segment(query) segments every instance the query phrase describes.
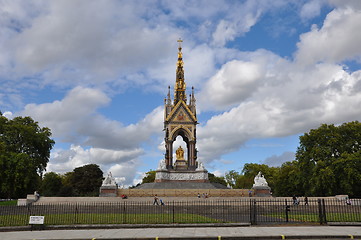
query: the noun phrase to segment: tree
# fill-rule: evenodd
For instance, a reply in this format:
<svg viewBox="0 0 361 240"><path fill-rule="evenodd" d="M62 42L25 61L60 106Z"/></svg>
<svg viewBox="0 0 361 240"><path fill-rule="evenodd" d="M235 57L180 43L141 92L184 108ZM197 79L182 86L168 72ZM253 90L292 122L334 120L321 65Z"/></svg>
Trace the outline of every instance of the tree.
<svg viewBox="0 0 361 240"><path fill-rule="evenodd" d="M39 188L42 174L46 168L50 155L50 151L54 144L54 140L50 139L51 133L50 129L46 128L39 128L38 123L29 117L17 117L11 120L10 120L0 115L0 164L1 168L0 189L0 197L11 198L25 197L28 193L33 192Z"/></svg>
<svg viewBox="0 0 361 240"><path fill-rule="evenodd" d="M155 172L155 170L151 170L147 172L146 171L145 175L142 180L142 184L145 183L151 183L155 181L156 170Z"/></svg>
<svg viewBox="0 0 361 240"><path fill-rule="evenodd" d="M274 186L272 190L275 196L300 196L304 195L304 193L301 182L300 177L300 170L298 166L297 161L293 161L291 162L287 162L283 163L278 172L275 178Z"/></svg>
<svg viewBox="0 0 361 240"><path fill-rule="evenodd" d="M225 177L225 181L226 179L227 184L233 188L235 188L236 182L237 180L240 176L240 174L234 170L232 170L227 172L226 171Z"/></svg>
<svg viewBox="0 0 361 240"><path fill-rule="evenodd" d="M45 196L58 196L60 191L61 190L63 186L60 175L54 172L49 172L45 174L42 180L40 191L41 194Z"/></svg>
<svg viewBox="0 0 361 240"><path fill-rule="evenodd" d="M279 169L280 168L274 167L269 167L268 165L262 164L248 163L250 164L245 164L243 169L242 172L247 179L252 179L252 183L254 179L254 177L259 173L257 172L262 172L262 173L265 177L267 181L269 186L273 189L275 186L274 181L275 183L275 177L277 176Z"/></svg>
<svg viewBox="0 0 361 240"><path fill-rule="evenodd" d="M356 197L361 195L360 189L354 187L353 185L361 186L360 176L361 172L359 155L361 151L361 124L356 121L342 124L338 126L323 124L317 129L311 129L310 132L300 136L300 145L297 150L296 157L300 171L301 186L305 195L311 195L325 196L334 195L340 193L346 193ZM350 181L345 181L345 178ZM352 175L352 181L350 178Z"/></svg>
<svg viewBox="0 0 361 240"><path fill-rule="evenodd" d="M99 167L98 165L94 164L89 164L81 167L75 168L70 176L70 182L75 194L79 196L98 196L99 192L99 189L102 183L103 177L103 172Z"/></svg>
<svg viewBox="0 0 361 240"><path fill-rule="evenodd" d="M244 175L239 175L239 176L236 180L236 182L234 188L239 189L248 189L252 188L254 180L254 177L248 177Z"/></svg>
<svg viewBox="0 0 361 240"><path fill-rule="evenodd" d="M334 172L336 176L340 176L337 182L339 186L338 191L334 194L341 194L345 193L345 192L354 197L360 198L361 196L361 151L356 152L351 154L347 153L342 154L340 158L334 162Z"/></svg>
<svg viewBox="0 0 361 240"><path fill-rule="evenodd" d="M226 182L224 177L218 177L216 176L212 173L208 173L208 178L211 183L217 183L221 184L225 186L227 186L227 182Z"/></svg>

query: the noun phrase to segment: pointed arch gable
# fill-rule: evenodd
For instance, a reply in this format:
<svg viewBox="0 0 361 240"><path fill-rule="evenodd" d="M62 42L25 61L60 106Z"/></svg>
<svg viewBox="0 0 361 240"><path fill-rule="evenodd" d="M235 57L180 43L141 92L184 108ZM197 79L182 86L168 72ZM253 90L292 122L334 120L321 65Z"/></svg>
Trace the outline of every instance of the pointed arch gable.
<svg viewBox="0 0 361 240"><path fill-rule="evenodd" d="M170 135L170 140L171 138L174 142L177 136L182 136L184 141L185 140L192 141L193 139L192 134L188 129L183 127L183 125L179 126L174 129L173 130ZM184 139L185 138L187 139Z"/></svg>

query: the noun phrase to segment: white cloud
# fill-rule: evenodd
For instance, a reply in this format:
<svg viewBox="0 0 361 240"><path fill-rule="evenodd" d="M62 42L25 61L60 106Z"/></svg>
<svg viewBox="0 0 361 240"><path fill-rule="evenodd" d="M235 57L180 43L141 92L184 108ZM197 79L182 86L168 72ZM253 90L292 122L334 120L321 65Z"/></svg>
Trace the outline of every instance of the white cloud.
<svg viewBox="0 0 361 240"><path fill-rule="evenodd" d="M8 119L12 119L13 117L13 113L9 111L7 111L2 114L2 115Z"/></svg>
<svg viewBox="0 0 361 240"><path fill-rule="evenodd" d="M279 58L278 61L259 61L259 68L265 70L261 78L254 78L255 84L249 87L247 79L238 78L234 81L239 84L240 88L235 87L231 82L237 74L229 74L228 78L212 77L207 84L211 84L215 86L223 86L226 79L228 88L216 87L210 91L206 88L205 92L210 108L224 108L225 103L237 105L229 110L214 116L198 128L198 144L200 159L207 162L220 159L221 155L237 150L249 140L254 138L280 137L305 132L312 128L318 127L322 123L341 123L347 121L360 119L361 112L357 106L361 103L361 95L359 91L361 84L361 71L347 73L341 66L334 64L318 64L311 67L305 67L289 61ZM241 70L244 62L234 62L234 69ZM225 71L233 72L222 66L221 71L214 76L225 75ZM213 92L221 97L210 97ZM248 65L253 65L256 61L249 61ZM263 52L265 60L269 53ZM245 71L239 75L247 75ZM224 99L231 99L224 103ZM278 59L274 55L272 59ZM237 69L237 65L242 66Z"/></svg>
<svg viewBox="0 0 361 240"><path fill-rule="evenodd" d="M293 152L285 152L280 155L273 155L265 159L262 164L265 164L271 167L278 167L282 165L283 163L293 161L295 158L295 153Z"/></svg>
<svg viewBox="0 0 361 240"><path fill-rule="evenodd" d="M361 31L359 31L359 24L361 21L361 12L351 8L338 8L329 13L320 29L314 24L310 32L305 33L300 36L300 41L297 45L299 50L295 53L295 57L298 63L311 65L322 61L331 62L341 62L345 60L354 60L361 61L360 54L361 56L361 47L359 43L361 42Z"/></svg>
<svg viewBox="0 0 361 240"><path fill-rule="evenodd" d="M262 83L262 79L264 76L262 68L259 64L252 62L247 62L234 60L229 62L228 62L208 81L203 90L205 96L201 96L204 103L209 101L215 103L220 107L229 106L247 99L257 90L258 85Z"/></svg>
<svg viewBox="0 0 361 240"><path fill-rule="evenodd" d="M0 104L3 111L19 112L11 108L22 109L24 104L35 97L38 89L45 90L49 86L65 91L71 89L63 99L51 100L47 103L27 104L21 114L31 116L42 125L50 127L57 141L74 144L69 148L54 151L48 169L67 171L84 164L93 162L102 164L104 172L111 170L116 178L127 184L134 184L131 179L139 178L140 157L143 153L143 145L153 141L152 135L162 135L163 107L156 108L138 122L126 125L101 114L97 111L111 102L110 96L125 91L129 86L147 91L162 91L166 94L166 86L175 84L176 40L180 37L184 39L185 76L189 91L193 84L196 88L198 113L214 109L219 112L198 127L198 139L199 159L205 162L206 166L216 159L222 161L222 155L237 150L250 139L285 136L306 131L323 123L336 123L360 119L361 87L361 71L347 72L339 63L348 60L360 61L361 34L358 26L361 21L360 1L328 1L335 9L328 14L322 26L315 26L308 32L301 35L294 61L263 49L247 52L229 48L235 40L245 36L267 11L280 17L275 9L295 5L284 0L254 1L143 1L121 1L88 2L84 0L76 1L37 1L30 3L7 1L0 9ZM303 20L310 20L319 15L324 0L305 2L299 14ZM303 5L297 2L296 7Z"/></svg>
<svg viewBox="0 0 361 240"><path fill-rule="evenodd" d="M109 168L109 171L112 172L113 176L116 176L121 177L125 179L121 184L123 184L127 186L133 185L134 183L134 181L133 181L138 173L137 170L139 163L139 161L135 159L120 164L116 164Z"/></svg>
<svg viewBox="0 0 361 240"><path fill-rule="evenodd" d="M38 104L27 104L24 111L20 115L27 115L31 116L45 126L49 127L52 131L54 137L62 141L79 144L85 146L90 146L109 149L131 149L138 145L143 141L147 141L152 134L162 131L162 123L163 111L161 107L156 108L138 123L125 126L121 123L117 121L110 120L101 115L96 112L97 109L109 103L110 100L102 91L95 89L76 87L67 94L63 100L50 103Z"/></svg>
<svg viewBox="0 0 361 240"><path fill-rule="evenodd" d="M325 1L323 0L312 0L310 1L305 3L302 7L300 12L300 16L303 20L307 20L311 19L320 15L322 3L323 5Z"/></svg>
<svg viewBox="0 0 361 240"><path fill-rule="evenodd" d="M71 171L75 168L89 163L95 163L100 165L103 171L109 169L113 172L113 176L117 178L125 177L124 183L128 184L132 184L133 178L140 163L138 159L145 151L139 146L150 140L152 136L162 133L163 108L159 107L155 109L137 123L126 126L119 122L108 119L97 113L97 109L109 103L110 99L102 91L95 89L76 87L67 94L64 99L55 101L51 103L38 104L28 104L20 115L27 115L31 116L42 125L49 127L52 131L54 139L58 139L62 142L68 142L74 144L67 150L57 150L53 153L49 163L49 171L65 172ZM126 173L118 174L126 167Z"/></svg>
<svg viewBox="0 0 361 240"><path fill-rule="evenodd" d="M102 92L95 89L76 87L70 91L61 101L55 101L51 103L35 104L30 104L26 105L24 111L21 112L21 115L31 116L45 126L49 127L52 131L54 137L61 139L64 141L74 142L74 143L83 141L82 136L78 136L79 128L85 123L93 119L95 111L100 107L104 106L109 103L110 99Z"/></svg>
<svg viewBox="0 0 361 240"><path fill-rule="evenodd" d="M136 173L136 170L140 163L139 162L138 157L144 153L142 149L124 150L114 150L95 148L86 149L80 146L72 145L69 150L57 150L52 153L51 160L48 165L48 171L52 171L64 173L72 171L75 168L88 164L98 164L105 174L110 171L114 177L115 177L119 180L123 179L122 184L131 184Z"/></svg>
<svg viewBox="0 0 361 240"><path fill-rule="evenodd" d="M223 47L227 42L232 41L237 37L241 36L245 33L249 31L252 26L255 25L262 12L262 7L258 6L257 5L256 1L248 1L243 5L236 5L230 6L234 9L238 9L237 13L236 15L234 11L230 11L231 14L225 16L225 19L220 20L215 30L212 35L212 42L214 46Z"/></svg>

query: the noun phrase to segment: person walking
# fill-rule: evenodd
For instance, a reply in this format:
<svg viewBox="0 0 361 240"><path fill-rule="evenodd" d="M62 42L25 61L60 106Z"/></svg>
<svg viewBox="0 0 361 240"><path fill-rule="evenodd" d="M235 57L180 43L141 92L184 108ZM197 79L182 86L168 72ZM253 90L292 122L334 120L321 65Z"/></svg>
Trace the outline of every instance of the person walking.
<svg viewBox="0 0 361 240"><path fill-rule="evenodd" d="M153 205L159 205L157 194L155 194L154 199Z"/></svg>

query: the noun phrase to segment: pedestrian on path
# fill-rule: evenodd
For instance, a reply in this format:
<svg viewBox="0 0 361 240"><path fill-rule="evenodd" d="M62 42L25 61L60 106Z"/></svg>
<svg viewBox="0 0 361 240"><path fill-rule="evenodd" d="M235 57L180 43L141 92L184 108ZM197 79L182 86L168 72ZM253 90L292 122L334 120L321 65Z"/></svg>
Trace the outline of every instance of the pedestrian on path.
<svg viewBox="0 0 361 240"><path fill-rule="evenodd" d="M153 205L159 205L157 194L155 194L154 199Z"/></svg>

